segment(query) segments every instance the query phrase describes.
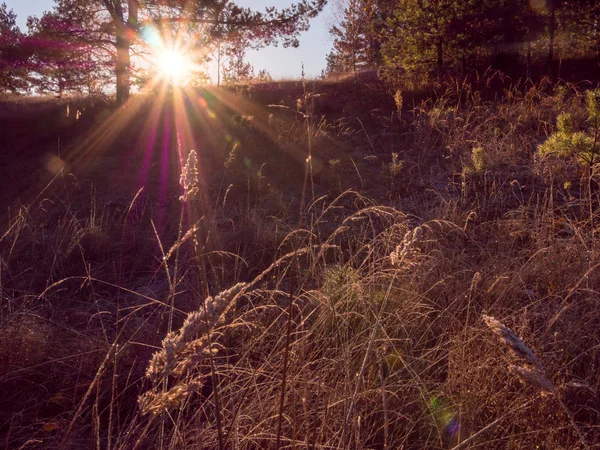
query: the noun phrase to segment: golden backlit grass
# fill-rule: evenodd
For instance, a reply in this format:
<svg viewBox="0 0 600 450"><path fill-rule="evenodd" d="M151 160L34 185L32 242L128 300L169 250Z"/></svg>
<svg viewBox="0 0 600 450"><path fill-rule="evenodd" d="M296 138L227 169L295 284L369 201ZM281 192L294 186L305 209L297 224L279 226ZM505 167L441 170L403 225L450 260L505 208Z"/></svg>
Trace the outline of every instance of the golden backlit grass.
<svg viewBox="0 0 600 450"><path fill-rule="evenodd" d="M597 179L568 158L540 158L536 148L553 132L559 112L569 111L577 127L585 126L585 97L577 88L536 85L507 91L502 100L488 101L466 85L414 108L404 99L401 112L378 112L375 104L360 122L349 116L343 130L317 117L330 99L315 96L299 120L289 121L284 111L256 109L254 124L244 123L245 142L234 152L223 152L223 185L246 173L245 187L223 188L209 212L188 223L198 191L182 195L181 216L171 218L175 232L161 237L153 220L153 199L140 195L120 209L73 188L42 195L37 202L13 211L0 243L0 390L4 404L0 427L7 449L36 444L39 448L351 448L355 449L592 448L598 440L600 323L597 312L600 257L596 230L598 197ZM292 145L302 161L322 160L319 176L302 165L298 184L265 189L271 172L292 170L274 149ZM248 154L265 161L264 173L255 179L243 163Z"/></svg>

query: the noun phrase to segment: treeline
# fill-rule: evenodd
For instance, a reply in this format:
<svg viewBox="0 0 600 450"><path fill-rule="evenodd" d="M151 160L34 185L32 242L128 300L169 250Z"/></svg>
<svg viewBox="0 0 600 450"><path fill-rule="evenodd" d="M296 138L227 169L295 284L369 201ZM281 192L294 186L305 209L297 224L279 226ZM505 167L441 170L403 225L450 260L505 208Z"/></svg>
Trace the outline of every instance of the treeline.
<svg viewBox="0 0 600 450"><path fill-rule="evenodd" d="M246 49L280 43L286 46L298 46L298 34L308 29L309 23L324 7L326 0L299 0L281 9L269 7L261 11L240 5L234 0L55 0L52 9L41 16L28 18L26 32L19 29L14 12L4 4L0 4L0 92L52 92L60 95L65 92L82 92L93 93L114 90L119 104L128 100L132 86L136 84L148 86L158 73L147 67L159 56L161 51L182 49L192 66L201 65L211 60L216 60L222 81L229 82L271 78L265 71L254 73L254 69L243 60ZM206 73L194 73L195 80L205 80Z"/></svg>
<svg viewBox="0 0 600 450"><path fill-rule="evenodd" d="M377 68L382 77L390 81L423 82L444 73L465 73L481 67L503 68L508 65L521 67L523 75L529 75L533 67L544 67L548 73L555 75L557 62L563 59L600 59L600 3L596 0L345 0L339 21L329 30L334 40L333 49L327 59L326 76L344 75Z"/></svg>
<svg viewBox="0 0 600 450"><path fill-rule="evenodd" d="M27 92L34 90L39 93L51 93L59 95L68 92L86 93L92 95L100 93L111 80L111 72L115 59L101 50L108 44L100 42L94 44L81 39L81 31L77 32L71 20L67 17L62 17L55 12L45 14L40 18L28 17L26 33L18 28L16 14L7 8L6 4L1 4L0 12L0 92Z"/></svg>

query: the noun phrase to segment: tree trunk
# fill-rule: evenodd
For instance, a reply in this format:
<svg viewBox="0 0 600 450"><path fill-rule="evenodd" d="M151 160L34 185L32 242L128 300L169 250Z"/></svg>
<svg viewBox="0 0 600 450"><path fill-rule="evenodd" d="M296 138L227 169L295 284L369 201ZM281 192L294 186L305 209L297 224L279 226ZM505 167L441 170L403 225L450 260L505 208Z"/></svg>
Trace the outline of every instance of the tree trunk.
<svg viewBox="0 0 600 450"><path fill-rule="evenodd" d="M554 50L554 46L556 27L556 0L549 0L550 15L548 27L549 39L548 62L548 68L551 74L553 70Z"/></svg>
<svg viewBox="0 0 600 450"><path fill-rule="evenodd" d="M117 37L117 52L116 75L116 95L118 104L124 104L129 99L130 91L130 76L129 72L130 68L130 41L125 37Z"/></svg>
<svg viewBox="0 0 600 450"><path fill-rule="evenodd" d="M217 87L220 87L221 81L222 60L222 52L221 43L219 42L217 50Z"/></svg>
<svg viewBox="0 0 600 450"><path fill-rule="evenodd" d="M116 95L118 104L124 104L129 99L130 93L130 68L131 64L130 51L132 40L138 28L139 5L138 0L128 0L128 17L125 23L121 22L116 24L117 31L116 42L117 55L116 70ZM122 19L122 9L119 12Z"/></svg>

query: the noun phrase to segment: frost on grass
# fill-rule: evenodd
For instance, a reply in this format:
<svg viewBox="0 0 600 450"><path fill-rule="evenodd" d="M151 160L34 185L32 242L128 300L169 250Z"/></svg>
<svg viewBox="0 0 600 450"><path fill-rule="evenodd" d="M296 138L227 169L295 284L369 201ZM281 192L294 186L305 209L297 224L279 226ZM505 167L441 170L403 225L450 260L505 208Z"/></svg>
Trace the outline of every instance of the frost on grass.
<svg viewBox="0 0 600 450"><path fill-rule="evenodd" d="M229 308L233 301L246 287L246 283L239 283L213 297L207 297L201 310L191 312L187 317L180 330L168 334L162 342L162 348L154 353L148 366L146 374L153 384L152 389L140 396L139 401L143 413L156 413L162 410L179 406L188 395L198 390L201 383L197 378L192 383L184 381L191 371L211 353L215 353L216 349L211 344L209 334ZM168 377L174 377L176 384L167 391L161 391L162 382L166 381Z"/></svg>

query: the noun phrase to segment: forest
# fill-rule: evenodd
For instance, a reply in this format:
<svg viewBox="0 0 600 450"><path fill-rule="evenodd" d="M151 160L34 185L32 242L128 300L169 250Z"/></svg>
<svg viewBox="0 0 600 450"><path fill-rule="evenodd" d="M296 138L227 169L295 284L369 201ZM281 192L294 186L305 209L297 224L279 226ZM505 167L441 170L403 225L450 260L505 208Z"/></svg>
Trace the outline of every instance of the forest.
<svg viewBox="0 0 600 450"><path fill-rule="evenodd" d="M474 0L461 2L445 1L415 1L353 0L340 12L342 19L330 31L334 38L333 49L327 60L326 75L352 73L368 69L378 69L383 79L392 82L402 81L404 86L416 83L426 85L436 76L449 73L466 75L476 70L497 69L517 77L540 76L540 69L545 69L547 74L560 77L562 66L580 60L597 59L600 55L600 44L598 32L599 5L594 1L527 0L504 0L496 1Z"/></svg>
<svg viewBox="0 0 600 450"><path fill-rule="evenodd" d="M40 17L27 17L27 30L21 31L17 25L15 13L3 4L0 10L1 52L0 92L77 93L91 95L105 92L110 85L120 101L128 99L130 86L147 87L156 58L152 51L157 40L184 48L185 59L196 69L189 77L197 87L207 83L207 63L217 64L219 75L225 70L231 83L268 79L267 73L257 76L244 61L245 51L281 41L285 46L299 46L298 35L309 27L309 21L323 9L325 0L308 0L285 9L256 12L225 0L186 2L148 2L110 0L91 2L64 0ZM417 82L423 87L443 74L467 74L492 68L517 76L540 76L541 67L556 78L569 71L569 65L582 60L596 61L600 57L599 14L600 8L595 0L503 0L435 1L337 0L334 6L331 34L333 47L322 73L323 79L376 69L380 78L389 83L412 87Z"/></svg>
<svg viewBox="0 0 600 450"><path fill-rule="evenodd" d="M600 3L593 0L321 0L276 1L218 0L40 0L44 8L8 0L0 10L0 449L194 450L591 449L600 447L600 169ZM306 47L315 60L295 60L294 76L280 76L289 59L261 56L276 46L290 52Z"/></svg>

